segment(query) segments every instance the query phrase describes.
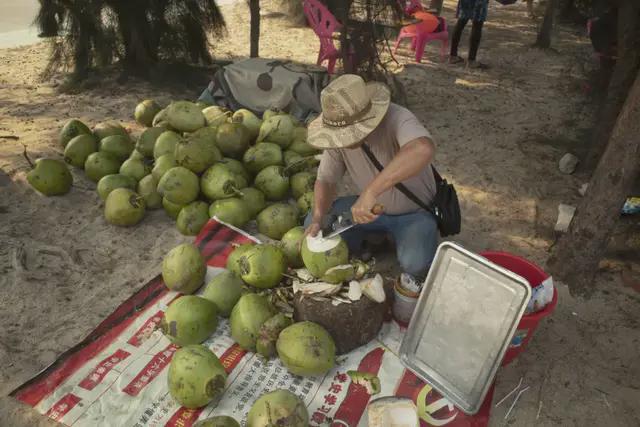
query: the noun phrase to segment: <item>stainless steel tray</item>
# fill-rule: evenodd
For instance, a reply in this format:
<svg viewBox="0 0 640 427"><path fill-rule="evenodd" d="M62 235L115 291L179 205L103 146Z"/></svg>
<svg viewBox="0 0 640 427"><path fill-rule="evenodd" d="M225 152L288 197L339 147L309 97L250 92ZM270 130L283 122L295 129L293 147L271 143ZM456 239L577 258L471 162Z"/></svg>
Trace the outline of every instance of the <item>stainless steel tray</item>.
<svg viewBox="0 0 640 427"><path fill-rule="evenodd" d="M401 346L400 357L405 366L423 380L428 382L445 397L467 414L477 413L491 385L504 355L531 296L531 290L527 280L454 243L444 242L439 247Z"/></svg>

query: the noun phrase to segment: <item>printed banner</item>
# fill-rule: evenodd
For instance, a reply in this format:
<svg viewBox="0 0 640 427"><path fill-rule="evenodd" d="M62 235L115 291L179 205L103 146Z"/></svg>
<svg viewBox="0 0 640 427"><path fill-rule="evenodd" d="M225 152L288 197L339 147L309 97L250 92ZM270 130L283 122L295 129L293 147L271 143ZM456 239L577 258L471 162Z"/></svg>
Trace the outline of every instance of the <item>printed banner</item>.
<svg viewBox="0 0 640 427"><path fill-rule="evenodd" d="M177 348L157 328L167 307L179 294L168 290L158 276L121 306L81 343L66 353L50 367L12 393L14 397L54 420L68 426L190 427L198 420L217 415L230 415L245 426L247 413L255 400L263 393L277 389L287 389L302 398L307 406L312 427L367 427L366 407L371 399L383 396L408 397L416 403L422 426L481 427L488 425L493 388L489 392L479 413L474 416L465 415L431 387L404 368L397 354L403 331L395 322L385 323L377 339L339 358L335 368L322 377L299 377L288 372L278 359L265 360L240 348L231 338L228 320L222 318L217 330L204 344L219 357L228 374L227 387L221 398L207 407L191 410L179 406L169 394L167 383L168 366ZM194 241L208 263L207 281L221 271L234 245L258 240L241 231L211 219ZM350 370L375 373L381 380L381 393L372 397L363 386L352 383L346 372Z"/></svg>

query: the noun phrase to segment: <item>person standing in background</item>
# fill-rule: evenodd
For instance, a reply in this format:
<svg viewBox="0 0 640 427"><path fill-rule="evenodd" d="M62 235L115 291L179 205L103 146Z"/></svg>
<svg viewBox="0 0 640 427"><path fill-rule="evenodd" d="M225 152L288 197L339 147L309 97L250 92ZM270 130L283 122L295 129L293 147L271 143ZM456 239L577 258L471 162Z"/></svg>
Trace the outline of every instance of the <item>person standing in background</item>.
<svg viewBox="0 0 640 427"><path fill-rule="evenodd" d="M458 55L458 46L464 29L468 21L472 20L472 27L470 41L470 46L468 56L468 68L485 69L489 66L476 60L476 57L480 43L482 34L482 28L487 16L488 4L488 0L458 0L457 11L456 15L458 19L453 34L452 38L449 63L456 64L464 62L464 59Z"/></svg>

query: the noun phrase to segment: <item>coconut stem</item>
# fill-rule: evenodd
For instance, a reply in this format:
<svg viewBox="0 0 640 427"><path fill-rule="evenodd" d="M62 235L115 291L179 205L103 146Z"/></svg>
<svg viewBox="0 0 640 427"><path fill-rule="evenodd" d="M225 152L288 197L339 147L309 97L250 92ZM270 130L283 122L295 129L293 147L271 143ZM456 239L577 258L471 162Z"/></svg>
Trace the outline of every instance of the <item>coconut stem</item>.
<svg viewBox="0 0 640 427"><path fill-rule="evenodd" d="M303 157L301 159L289 165L284 168L283 173L286 177L297 172L297 168L302 166L306 163L310 162L311 160L315 159L315 158L316 157L314 155Z"/></svg>
<svg viewBox="0 0 640 427"><path fill-rule="evenodd" d="M23 156L24 156L26 160L29 164L32 169L36 167L29 157L27 153L27 146L24 144L22 144L24 148L23 152Z"/></svg>

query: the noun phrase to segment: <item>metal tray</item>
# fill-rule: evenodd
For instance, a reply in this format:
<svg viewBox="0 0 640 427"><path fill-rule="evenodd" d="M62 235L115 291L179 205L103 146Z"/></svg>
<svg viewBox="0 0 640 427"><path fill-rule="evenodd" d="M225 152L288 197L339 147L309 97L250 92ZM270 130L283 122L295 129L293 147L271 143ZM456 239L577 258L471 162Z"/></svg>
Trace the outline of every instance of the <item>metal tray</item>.
<svg viewBox="0 0 640 427"><path fill-rule="evenodd" d="M439 247L401 346L400 355L403 364L423 380L429 383L445 397L467 414L477 413L490 387L531 295L531 290L527 280L454 243L444 242Z"/></svg>

